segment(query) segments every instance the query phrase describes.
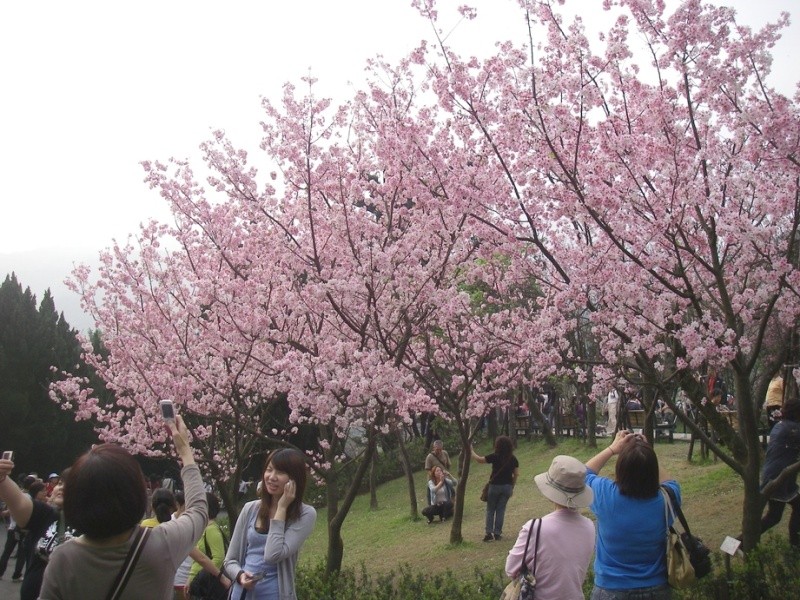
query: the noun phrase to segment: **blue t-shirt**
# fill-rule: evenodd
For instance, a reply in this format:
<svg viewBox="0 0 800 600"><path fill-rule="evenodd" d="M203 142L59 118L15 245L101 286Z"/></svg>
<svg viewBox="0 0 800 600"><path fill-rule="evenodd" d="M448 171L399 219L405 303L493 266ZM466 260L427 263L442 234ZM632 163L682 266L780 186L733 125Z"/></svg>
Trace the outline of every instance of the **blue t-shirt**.
<svg viewBox="0 0 800 600"><path fill-rule="evenodd" d="M667 528L665 518L664 496L659 492L655 497L647 499L632 498L622 495L614 481L600 476L587 468L586 483L594 491L594 499L590 507L597 518L596 552L594 566L595 584L599 587L612 590L630 589L659 586L667 583L666 548ZM670 480L662 483L673 492L680 507L681 501L680 488L676 481Z"/></svg>

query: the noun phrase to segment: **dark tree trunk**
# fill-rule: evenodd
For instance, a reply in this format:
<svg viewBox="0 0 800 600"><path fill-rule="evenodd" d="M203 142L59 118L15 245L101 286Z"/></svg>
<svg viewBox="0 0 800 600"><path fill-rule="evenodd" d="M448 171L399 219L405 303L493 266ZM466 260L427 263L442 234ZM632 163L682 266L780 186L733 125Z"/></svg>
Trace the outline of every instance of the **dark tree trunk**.
<svg viewBox="0 0 800 600"><path fill-rule="evenodd" d="M397 436L400 453L401 462L406 479L409 496L410 516L412 520L417 520L419 515L413 474L413 470L405 443L403 439L402 432L398 432Z"/></svg>
<svg viewBox="0 0 800 600"><path fill-rule="evenodd" d="M376 462L376 457L374 454L370 462L370 474L369 478L370 488L370 510L378 510L377 483Z"/></svg>
<svg viewBox="0 0 800 600"><path fill-rule="evenodd" d="M355 473L340 504L337 490L338 478L338 473L334 468L326 481L328 505L328 549L326 565L326 573L330 574L341 570L344 548L341 533L342 527L356 497L372 460L375 450L377 432L371 428L368 432L367 444ZM334 459L333 445L328 451L331 464L335 464Z"/></svg>

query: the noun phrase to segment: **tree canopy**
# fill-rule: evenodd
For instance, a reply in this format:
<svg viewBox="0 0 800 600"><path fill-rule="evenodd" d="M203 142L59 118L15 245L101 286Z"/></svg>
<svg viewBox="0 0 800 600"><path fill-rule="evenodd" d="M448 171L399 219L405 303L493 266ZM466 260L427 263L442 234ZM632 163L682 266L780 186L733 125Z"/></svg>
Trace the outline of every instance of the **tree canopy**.
<svg viewBox="0 0 800 600"><path fill-rule="evenodd" d="M745 481L744 542L748 549L758 540L760 446L758 436L762 384L778 369L800 314L797 260L800 190L798 98L787 98L769 87L770 50L788 16L755 32L737 24L732 10L687 0L668 15L663 2L629 0L603 3L616 20L597 40L590 40L580 17L568 24L551 2L519 0L525 19L517 42L499 43L496 55L484 60L459 56L440 35L445 17L434 0L416 1L414 6L434 25L434 39L397 64L372 61L368 86L340 108L314 96L313 79L302 94L287 83L280 107L264 100L262 154L255 159L219 131L204 146L201 168L180 160L144 162L147 183L170 204L175 224L147 223L132 243L107 250L97 277L80 268L73 281L103 331L110 355L87 358L117 397L116 413L104 411L80 377L58 383L59 395L98 423L104 439L120 441L138 452L157 452L165 434L156 424L158 399L172 396L189 412L227 427L218 439L213 425L195 427L196 439L219 441L207 458L233 467L242 436L264 434L253 410L285 393L293 423L315 423L323 434L312 462L321 474L343 459L339 443L358 429L368 440L423 411L462 421L463 443L468 445L477 417L510 401L510 391L558 375L592 387L595 397L613 385L648 388L649 396L679 387L720 434L721 444L694 425L695 432ZM733 379L740 428L734 432L708 401L704 380L710 369L726 370ZM633 54L631 38L645 40L647 60ZM269 443L286 439L276 430Z"/></svg>

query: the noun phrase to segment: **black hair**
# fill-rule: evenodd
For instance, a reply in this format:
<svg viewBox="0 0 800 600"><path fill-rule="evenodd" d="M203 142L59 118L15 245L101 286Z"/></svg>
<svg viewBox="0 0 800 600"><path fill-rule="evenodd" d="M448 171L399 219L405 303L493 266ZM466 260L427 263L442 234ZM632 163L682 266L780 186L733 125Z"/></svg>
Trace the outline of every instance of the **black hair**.
<svg viewBox="0 0 800 600"><path fill-rule="evenodd" d="M786 401L781 408L781 412L782 418L794 421L800 421L800 401L792 399Z"/></svg>
<svg viewBox="0 0 800 600"><path fill-rule="evenodd" d="M41 491L46 489L46 485L42 482L38 481L34 481L28 488L28 493L33 500L36 496Z"/></svg>
<svg viewBox="0 0 800 600"><path fill-rule="evenodd" d="M616 466L616 482L621 494L630 497L644 499L657 496L659 488L659 469L658 460L654 450L644 438L638 437L634 442L625 446L620 453Z"/></svg>
<svg viewBox="0 0 800 600"><path fill-rule="evenodd" d="M124 532L138 525L144 514L147 506L146 482L140 466L133 456L121 447L111 444L101 444L78 458L67 475L64 484L64 500L63 509L67 523L91 539L105 539Z"/></svg>
<svg viewBox="0 0 800 600"><path fill-rule="evenodd" d="M287 509L287 523L300 518L303 497L307 479L307 467L304 455L299 450L286 448L273 451L267 456L261 478L263 488L259 510L259 518L266 528L269 523L269 511L273 497L266 490L266 486L263 481L267 467L272 464L274 469L287 473L296 484L295 493L295 498Z"/></svg>
<svg viewBox="0 0 800 600"><path fill-rule="evenodd" d="M214 519L219 514L220 510L220 500L213 494L207 491L206 496L208 508L208 519Z"/></svg>
<svg viewBox="0 0 800 600"><path fill-rule="evenodd" d="M507 436L501 435L496 438L494 444L494 453L501 457L505 457L509 456L513 454L513 443L511 439Z"/></svg>
<svg viewBox="0 0 800 600"><path fill-rule="evenodd" d="M172 515L177 509L177 504L174 493L170 490L165 488L159 488L153 491L151 499L151 505L155 515L159 523L163 523L171 520Z"/></svg>

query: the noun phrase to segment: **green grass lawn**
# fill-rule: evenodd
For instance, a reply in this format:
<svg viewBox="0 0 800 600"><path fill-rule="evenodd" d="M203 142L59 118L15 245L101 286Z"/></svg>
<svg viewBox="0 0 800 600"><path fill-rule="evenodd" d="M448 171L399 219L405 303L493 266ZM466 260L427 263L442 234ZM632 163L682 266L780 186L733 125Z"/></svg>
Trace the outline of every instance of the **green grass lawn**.
<svg viewBox="0 0 800 600"><path fill-rule="evenodd" d="M503 540L483 543L485 504L479 501L479 494L490 473L490 465L472 464L466 495L462 530L464 544L449 545L450 521L428 525L424 518L415 521L411 519L406 483L404 477L378 487L378 510L369 510L369 494L358 497L343 526L344 566L358 567L362 562L370 574L389 572L406 563L414 571L441 572L479 566L487 570L502 570L506 557L524 521L551 511L553 505L542 497L532 480L536 474L546 471L554 455L567 454L584 461L598 452L577 439L561 440L557 449L550 449L542 442L521 440L515 453L520 463L520 475L514 495L509 502L506 514ZM697 451L691 464L687 461L688 443L676 440L674 444L657 442L656 449L660 462L682 486L684 512L694 533L704 539L709 547L717 551L725 535L736 535L740 530L743 491L741 480L721 461L699 461ZM326 528L327 514L324 509L319 511L315 530L301 551L300 562L304 567L325 560L327 540ZM425 506L426 473L421 470L414 475L419 511ZM613 474L614 459L606 465L602 475ZM490 452L489 443L478 445L477 451L482 454ZM610 442L610 438L600 438L597 447L602 448ZM784 523L773 529L780 535L786 535Z"/></svg>

